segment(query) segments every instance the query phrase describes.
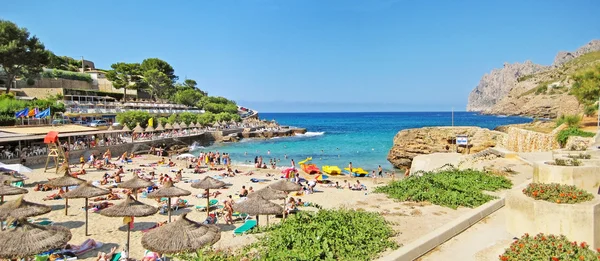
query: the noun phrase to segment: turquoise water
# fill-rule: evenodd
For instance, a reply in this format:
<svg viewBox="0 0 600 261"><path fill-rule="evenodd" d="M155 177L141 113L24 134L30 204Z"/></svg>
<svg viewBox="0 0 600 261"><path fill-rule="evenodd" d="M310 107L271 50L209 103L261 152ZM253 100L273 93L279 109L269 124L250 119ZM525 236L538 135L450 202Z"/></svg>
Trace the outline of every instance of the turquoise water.
<svg viewBox="0 0 600 261"><path fill-rule="evenodd" d="M386 160L387 154L393 143L393 138L398 131L405 129L432 126L448 126L452 124L451 112L391 112L387 113L261 113L259 117L270 120L274 119L282 125L286 125L307 128L308 132L303 135L262 140L245 139L238 143L224 144L218 144L202 149L206 151L216 151L230 153L235 164L253 162L255 156L262 156L264 161L268 163L270 158L279 160L278 166L290 166L290 158L297 162L309 157L313 157L313 162L319 166L326 165L337 165L343 169L351 161L355 167L362 167L368 170L376 169L379 164L385 169L393 169L392 165ZM478 126L492 129L500 125L530 122L530 118L482 115L468 112L454 112L454 125L459 126Z"/></svg>

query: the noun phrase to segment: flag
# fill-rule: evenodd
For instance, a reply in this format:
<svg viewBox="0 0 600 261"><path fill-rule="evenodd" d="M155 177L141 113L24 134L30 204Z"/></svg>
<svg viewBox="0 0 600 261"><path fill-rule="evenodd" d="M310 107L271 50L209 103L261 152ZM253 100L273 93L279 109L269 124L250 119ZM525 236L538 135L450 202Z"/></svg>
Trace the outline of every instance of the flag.
<svg viewBox="0 0 600 261"><path fill-rule="evenodd" d="M22 117L26 117L28 115L29 111L29 109L27 108L24 109L15 113L15 117L17 118Z"/></svg>
<svg viewBox="0 0 600 261"><path fill-rule="evenodd" d="M153 126L153 118L149 118L148 121L148 126Z"/></svg>
<svg viewBox="0 0 600 261"><path fill-rule="evenodd" d="M28 115L26 116L30 117L34 117L37 113L38 115L39 111L37 107L32 110L29 110Z"/></svg>
<svg viewBox="0 0 600 261"><path fill-rule="evenodd" d="M41 118L50 117L50 108L48 108L45 110L40 112L35 115L35 118Z"/></svg>

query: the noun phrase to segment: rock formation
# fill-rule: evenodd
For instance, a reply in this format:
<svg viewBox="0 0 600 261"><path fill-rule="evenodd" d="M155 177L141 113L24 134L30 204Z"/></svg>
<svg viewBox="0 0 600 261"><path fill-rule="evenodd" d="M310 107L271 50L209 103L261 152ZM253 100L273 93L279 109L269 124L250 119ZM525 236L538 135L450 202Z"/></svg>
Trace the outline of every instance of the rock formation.
<svg viewBox="0 0 600 261"><path fill-rule="evenodd" d="M467 111L477 111L490 114L521 115L544 117L554 117L566 113L571 114L580 112L582 108L574 97L568 94L567 90L553 92L550 86L547 95L536 96L530 91L546 82L560 81L566 75L573 72L573 68L561 68L564 64L580 56L590 52L600 51L600 40L594 40L579 48L574 52L559 52L552 66L546 66L535 64L530 61L523 63L507 64L501 69L495 69L483 76L476 88L470 93L467 106ZM569 87L571 82L557 82L556 86Z"/></svg>
<svg viewBox="0 0 600 261"><path fill-rule="evenodd" d="M440 152L455 152L455 137L458 135L465 135L469 136L469 149L465 151L466 148L462 147L457 148L459 153L476 153L484 150L490 147L500 146L504 144L506 139L506 134L500 132L478 127L426 127L428 128L408 129L398 132L394 138L394 143L389 153L387 158L395 167L400 168L410 167L413 158L419 155Z"/></svg>

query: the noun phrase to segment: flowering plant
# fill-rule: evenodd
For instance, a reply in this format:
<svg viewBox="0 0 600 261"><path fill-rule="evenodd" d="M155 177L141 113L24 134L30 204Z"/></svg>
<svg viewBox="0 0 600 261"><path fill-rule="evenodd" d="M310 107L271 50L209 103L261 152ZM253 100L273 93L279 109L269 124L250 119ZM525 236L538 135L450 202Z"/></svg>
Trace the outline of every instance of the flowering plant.
<svg viewBox="0 0 600 261"><path fill-rule="evenodd" d="M499 260L503 261L518 260L550 260L554 261L565 260L581 260L583 261L592 260L596 261L600 259L600 249L595 250L589 249L589 245L585 242L578 243L569 241L564 235L554 236L556 235L545 235L541 233L533 237L528 234L523 235L520 239L515 240L505 251L502 255L499 256Z"/></svg>
<svg viewBox="0 0 600 261"><path fill-rule="evenodd" d="M573 204L588 201L593 199L595 197L590 193L571 185L567 185L552 183L553 184L534 183L530 183L523 191L524 194L537 200L544 200L550 202L562 204Z"/></svg>

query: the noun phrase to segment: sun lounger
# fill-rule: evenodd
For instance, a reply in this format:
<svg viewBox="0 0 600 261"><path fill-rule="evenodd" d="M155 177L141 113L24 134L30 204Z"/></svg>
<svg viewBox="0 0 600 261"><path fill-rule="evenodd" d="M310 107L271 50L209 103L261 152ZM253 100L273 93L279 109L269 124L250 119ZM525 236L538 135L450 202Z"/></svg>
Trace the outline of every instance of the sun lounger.
<svg viewBox="0 0 600 261"><path fill-rule="evenodd" d="M23 181L17 181L19 182L14 182L10 185L17 187L23 187L24 185Z"/></svg>
<svg viewBox="0 0 600 261"><path fill-rule="evenodd" d="M211 199L209 202L209 207L211 207L217 204L218 204L218 200L216 199ZM196 210L205 210L206 208L206 206L202 205L198 205L200 206L196 206Z"/></svg>
<svg viewBox="0 0 600 261"><path fill-rule="evenodd" d="M246 233L257 225L257 221L255 220L247 220L243 225L237 228L233 231L234 235L241 235L245 233Z"/></svg>
<svg viewBox="0 0 600 261"><path fill-rule="evenodd" d="M111 259L111 261L116 261L120 260L121 256L121 252L117 252L119 253L114 253Z"/></svg>

